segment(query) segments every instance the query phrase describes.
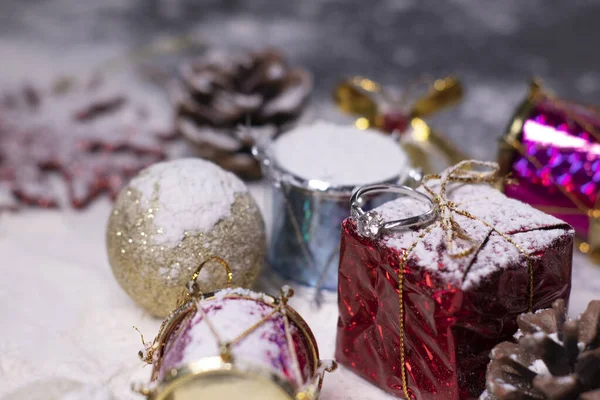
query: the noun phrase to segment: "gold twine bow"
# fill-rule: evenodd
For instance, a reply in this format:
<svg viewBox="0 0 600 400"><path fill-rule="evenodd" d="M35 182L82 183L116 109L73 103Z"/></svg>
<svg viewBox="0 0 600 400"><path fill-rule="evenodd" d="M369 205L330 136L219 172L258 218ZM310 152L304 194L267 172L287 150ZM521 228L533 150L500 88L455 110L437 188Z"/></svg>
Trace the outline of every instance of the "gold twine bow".
<svg viewBox="0 0 600 400"><path fill-rule="evenodd" d="M448 184L453 183L478 184L483 183L489 184L494 186L502 182L506 182L507 179L499 176L499 167L497 163L469 160L458 163L453 167L443 176L435 174L431 175L426 175L423 179L423 187L431 196L438 209L441 225L445 233L448 253L451 257L456 258L464 257L473 253L477 249L477 244L473 238L455 221L454 214L462 215L470 219L479 221L498 233L503 235L484 221L463 210L461 210L455 202L448 200L447 195ZM439 194L435 193L426 183L432 180L440 180L440 189ZM455 250L456 238L468 243L468 247L461 250ZM481 167L488 168L488 170L480 172L472 170L471 167ZM504 238L510 240L509 236Z"/></svg>
<svg viewBox="0 0 600 400"><path fill-rule="evenodd" d="M437 226L441 226L444 231L448 253L452 257L458 258L468 256L477 250L478 244L460 225L455 219L453 215L460 215L482 224L514 246L526 259L528 265L529 285L528 283L529 297L528 309L531 313L533 306L533 261L530 255L517 243L511 237L497 229L489 223L460 208L458 204L448 199L447 195L448 185L452 183L475 184L485 183L493 185L508 180L499 174L500 168L498 164L491 162L485 162L473 160L465 160L452 167L445 173L441 175L428 175L423 178L423 187L432 197L438 209L440 219L423 230L412 244L404 251L399 265L398 274L399 301L401 377L403 386L403 392L406 399L410 399L406 374L405 336L403 290L404 269L410 255L417 245ZM436 179L441 184L438 194L426 183ZM462 249L457 249L458 239L463 243Z"/></svg>
<svg viewBox="0 0 600 400"><path fill-rule="evenodd" d="M527 98L517 111L503 139L504 145L500 148L499 159L504 171L510 170L515 150L540 171L545 166L536 158L529 154L522 142L522 134L525 122L533 108L542 101L547 100L551 102L554 107L564 112L567 117L582 127L600 144L600 134L593 125L582 120L580 116L569 110L570 103L559 99L552 93L542 86L542 81L538 78L534 78L530 84L529 92ZM598 196L595 206L589 207L581 202L572 192L555 180L551 176L547 176L553 185L572 203L574 207L566 207L531 205L543 211L554 214L577 215L587 216L589 220L588 242L582 242L579 246L579 250L584 253L600 250L600 196ZM600 115L600 110L593 106L587 106L586 109Z"/></svg>

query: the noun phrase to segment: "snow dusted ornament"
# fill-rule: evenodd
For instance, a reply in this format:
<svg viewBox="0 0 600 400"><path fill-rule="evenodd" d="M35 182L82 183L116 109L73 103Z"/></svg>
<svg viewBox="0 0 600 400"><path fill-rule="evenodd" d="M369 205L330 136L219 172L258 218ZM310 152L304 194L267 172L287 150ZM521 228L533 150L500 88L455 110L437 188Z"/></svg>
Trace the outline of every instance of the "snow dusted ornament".
<svg viewBox="0 0 600 400"><path fill-rule="evenodd" d="M232 265L234 286L248 287L252 285L264 261L266 246L264 223L259 210L243 182L233 174L224 170L210 162L199 159L182 159L156 164L140 172L123 190L118 197L108 222L107 237L107 247L110 264L117 280L128 294L141 306L153 315L163 317L173 309L183 286L190 278L199 263L214 255L219 255ZM220 270L208 268L196 279L201 291L212 291L224 287L226 283Z"/></svg>
<svg viewBox="0 0 600 400"><path fill-rule="evenodd" d="M260 139L276 137L292 125L302 115L313 87L312 76L306 69L291 67L280 52L272 50L248 53L228 52L222 50L209 52L205 55L183 65L181 69L181 84L176 94L176 128L194 147L199 155L244 178L256 179L261 176L260 164L251 156L251 148Z"/></svg>
<svg viewBox="0 0 600 400"><path fill-rule="evenodd" d="M126 93L113 82L96 77L88 80L60 79L49 89L26 86L20 90L0 94L0 211L4 209L14 210L23 205L46 207L56 207L59 203L58 195L49 181L51 174L57 174L66 182L69 200L73 207L80 208L85 206L98 196L105 193L115 198L126 181L141 169L164 158L165 141L174 135L169 113L161 112L159 103L149 101L149 97L134 96L130 91Z"/></svg>
<svg viewBox="0 0 600 400"><path fill-rule="evenodd" d="M139 354L141 358L153 366L150 385L138 390L152 400L178 399L182 400L205 399L283 400L304 399L317 399L321 388L324 373L335 369L335 362L320 362L316 341L309 327L299 314L288 305L288 299L294 294L289 287L283 287L278 298L246 289L225 289L209 294L201 294L192 278L188 285L187 298L164 321L157 337L152 344L143 343L145 348ZM210 261L216 261L226 270L229 283L232 277L229 267L222 259L215 257L201 264L194 275L198 275L205 264Z"/></svg>

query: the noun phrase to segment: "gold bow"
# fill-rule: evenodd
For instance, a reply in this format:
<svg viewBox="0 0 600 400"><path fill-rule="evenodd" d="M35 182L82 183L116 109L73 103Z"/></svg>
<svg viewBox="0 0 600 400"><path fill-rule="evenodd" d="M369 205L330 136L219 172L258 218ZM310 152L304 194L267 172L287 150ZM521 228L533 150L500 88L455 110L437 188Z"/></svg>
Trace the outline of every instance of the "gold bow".
<svg viewBox="0 0 600 400"><path fill-rule="evenodd" d="M364 77L354 76L340 83L335 90L334 96L336 103L341 110L350 114L358 115L364 118L359 124L365 128L372 126L382 129L383 123L383 118L377 98L390 105L400 108L406 108L409 95L417 84L423 83L427 79L423 78L414 82L404 91L399 99L395 99L386 89L376 82ZM428 117L443 108L456 104L463 97L463 87L456 77L446 77L434 80L426 94L415 101L407 115L408 119Z"/></svg>
<svg viewBox="0 0 600 400"><path fill-rule="evenodd" d="M454 214L462 215L470 219L476 220L488 226L497 233L502 234L484 221L463 210L461 210L455 202L448 200L447 195L447 188L449 183L458 183L475 184L486 183L495 186L509 180L499 175L500 168L497 163L469 160L460 162L451 168L447 173L442 176L437 174L427 175L423 178L423 187L431 196L434 202L437 206L440 217L440 223L445 233L448 253L451 257L458 258L467 256L473 253L477 249L477 244L473 238L455 221ZM432 180L440 180L440 189L439 194L435 193L426 183ZM457 244L455 239L459 239L467 243L467 247L461 250L454 250ZM479 171L471 169L477 167L487 168L487 170ZM506 240L511 240L507 236Z"/></svg>
<svg viewBox="0 0 600 400"><path fill-rule="evenodd" d="M528 265L529 282L528 286L529 294L529 312L533 307L533 261L531 256L509 236L485 221L460 208L458 204L447 198L447 184L454 183L474 184L487 183L493 185L508 180L499 174L500 168L498 164L491 162L485 162L473 160L467 160L457 164L442 175L428 175L423 178L423 187L432 197L439 210L439 220L423 230L412 244L405 250L399 263L398 276L399 299L400 343L401 376L404 395L407 400L411 398L409 394L406 373L404 336L405 338L403 288L404 270L410 255L415 248L431 231L435 226L441 226L445 233L448 252L451 257L465 257L476 251L478 244L455 220L454 215L460 215L479 222L503 238L518 249L520 253L524 255ZM439 194L426 184L433 180L439 181L440 187ZM459 241L464 242L461 250L456 249Z"/></svg>
<svg viewBox="0 0 600 400"><path fill-rule="evenodd" d="M394 98L385 87L370 79L359 76L354 76L342 81L336 88L334 92L334 100L340 110L346 113L358 116L355 122L356 128L365 129L372 127L383 130L385 119L385 108L404 110L406 114L406 120L412 129L412 138L417 142L428 142L440 150L453 164L468 158L463 152L438 133L430 128L423 119L440 110L455 104L463 98L463 88L459 80L453 76L433 80L422 78L409 85L399 98ZM410 93L415 90L415 86L424 83L430 83L427 93L419 98L411 104L409 104Z"/></svg>

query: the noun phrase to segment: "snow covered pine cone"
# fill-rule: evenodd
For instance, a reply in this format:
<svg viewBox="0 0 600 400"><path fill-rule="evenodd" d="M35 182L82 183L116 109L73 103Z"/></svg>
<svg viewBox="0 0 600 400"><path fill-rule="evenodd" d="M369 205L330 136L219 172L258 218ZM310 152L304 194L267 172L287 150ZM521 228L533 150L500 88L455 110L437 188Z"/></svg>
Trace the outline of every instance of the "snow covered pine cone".
<svg viewBox="0 0 600 400"><path fill-rule="evenodd" d="M557 300L550 309L520 315L517 320L520 329L517 334L518 343L502 342L491 351L491 361L488 367L486 390L480 399L491 400L550 399L555 400L600 400L600 300L592 301L576 321L567 318L564 300Z"/></svg>
<svg viewBox="0 0 600 400"><path fill-rule="evenodd" d="M260 136L274 137L291 125L302 113L312 88L312 75L304 69L293 69L288 66L281 53L271 50L261 52L245 54L233 53L213 52L184 65L181 71L181 84L176 100L176 123L178 131L193 144L201 157L208 159L244 178L255 179L261 176L260 166L251 156L251 149Z"/></svg>

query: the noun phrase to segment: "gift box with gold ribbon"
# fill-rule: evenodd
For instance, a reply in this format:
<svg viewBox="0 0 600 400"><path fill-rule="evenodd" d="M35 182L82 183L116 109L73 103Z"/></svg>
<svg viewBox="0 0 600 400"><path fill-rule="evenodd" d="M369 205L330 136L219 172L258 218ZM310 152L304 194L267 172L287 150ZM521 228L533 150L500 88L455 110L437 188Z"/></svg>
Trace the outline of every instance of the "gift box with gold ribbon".
<svg viewBox="0 0 600 400"><path fill-rule="evenodd" d="M549 307L556 298L568 300L571 287L573 231L569 225L528 205L506 197L493 186L503 182L497 164L465 161L436 176L426 176L419 191L429 197L437 209L437 217L427 224L397 231L390 230L375 238L363 237L353 217L343 222L339 271L339 317L336 356L337 360L372 383L397 396L422 400L433 399L463 399L477 396L483 391L489 351L499 342L510 339L517 329L516 318L520 313ZM423 204L410 197L402 197L375 209L376 217L386 221L399 220L422 213Z"/></svg>
<svg viewBox="0 0 600 400"><path fill-rule="evenodd" d="M507 196L526 202L567 222L574 227L578 236L585 241L578 246L583 252L600 251L600 109L593 107L562 100L545 90L538 81L533 81L528 96L518 109L501 141L499 159L503 172L511 174L517 184L505 185L504 189Z"/></svg>

